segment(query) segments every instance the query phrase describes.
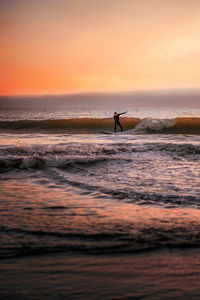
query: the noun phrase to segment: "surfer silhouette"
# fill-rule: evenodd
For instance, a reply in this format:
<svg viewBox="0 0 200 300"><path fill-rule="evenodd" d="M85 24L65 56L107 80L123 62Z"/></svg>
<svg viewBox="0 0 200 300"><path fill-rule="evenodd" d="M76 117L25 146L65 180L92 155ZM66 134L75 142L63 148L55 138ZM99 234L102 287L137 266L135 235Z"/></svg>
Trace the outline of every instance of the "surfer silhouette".
<svg viewBox="0 0 200 300"><path fill-rule="evenodd" d="M114 112L114 119L115 125L114 124L114 129L115 133L116 131L117 124L121 129L121 133L123 130L123 129L119 119L119 116L123 114L127 113L127 110L126 112L120 113Z"/></svg>

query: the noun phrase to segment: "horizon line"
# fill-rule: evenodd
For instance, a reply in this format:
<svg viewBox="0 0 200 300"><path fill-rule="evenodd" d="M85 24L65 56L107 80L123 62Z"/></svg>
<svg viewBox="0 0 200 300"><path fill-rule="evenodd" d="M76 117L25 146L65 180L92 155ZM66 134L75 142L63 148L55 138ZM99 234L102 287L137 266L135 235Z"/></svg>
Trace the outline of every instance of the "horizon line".
<svg viewBox="0 0 200 300"><path fill-rule="evenodd" d="M101 95L112 94L122 94L141 93L150 93L157 92L155 93L164 92L173 92L189 91L199 91L200 93L200 87L178 87L177 88L173 88L153 89L145 89L141 90L141 89L134 90L114 91L96 91L80 92L76 92L56 93L39 93L41 94L34 93L26 94L28 93L10 94L2 94L1 93L0 98L5 97L37 97L56 96L60 96L87 95L92 95L97 94Z"/></svg>

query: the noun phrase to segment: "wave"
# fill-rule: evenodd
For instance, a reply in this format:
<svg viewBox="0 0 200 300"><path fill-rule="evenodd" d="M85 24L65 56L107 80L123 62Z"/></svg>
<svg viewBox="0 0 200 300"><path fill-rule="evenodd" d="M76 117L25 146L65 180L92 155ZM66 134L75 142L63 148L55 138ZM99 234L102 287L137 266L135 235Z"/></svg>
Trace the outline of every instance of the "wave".
<svg viewBox="0 0 200 300"><path fill-rule="evenodd" d="M176 119L151 119L147 118L142 120L135 126L134 132L142 133L153 132L162 132L169 129L169 128L173 129L176 124Z"/></svg>
<svg viewBox="0 0 200 300"><path fill-rule="evenodd" d="M73 169L79 167L83 167L87 168L96 164L118 159L123 160L129 161L130 159L126 157L118 156L121 153L127 152L131 152L131 150L120 145L115 147L109 146L86 144L77 144L69 143L66 145L44 145L22 146L3 146L0 150L0 172L9 171L15 169L39 169L52 168Z"/></svg>
<svg viewBox="0 0 200 300"><path fill-rule="evenodd" d="M96 118L76 118L74 119L44 120L31 120L9 121L0 121L0 132L21 132L25 133L29 132L50 133L99 133L102 131L113 131L113 118L104 118L100 119ZM138 118L127 118L125 117L120 119L123 126L125 132L130 134L145 133L155 133L178 134L200 134L200 118L191 118L185 117L173 119L155 119L147 118L142 120Z"/></svg>
<svg viewBox="0 0 200 300"><path fill-rule="evenodd" d="M200 134L200 118L188 118L184 117L186 118L166 119L153 119L147 118L140 121L136 126L134 132L141 133L158 133L179 134Z"/></svg>
<svg viewBox="0 0 200 300"><path fill-rule="evenodd" d="M15 169L42 169L52 167L60 168L65 169L69 168L71 169L75 168L79 166L84 166L88 167L92 165L110 160L110 159L103 156L101 157L91 158L87 157L69 158L42 158L38 156L34 156L36 157L15 158L7 159L0 159L0 170L3 171L9 171Z"/></svg>
<svg viewBox="0 0 200 300"><path fill-rule="evenodd" d="M62 238L68 239L79 240L109 240L113 238L115 239L118 238L128 239L128 234L122 233L117 233L117 236L115 233L103 232L92 233L76 232L64 232L36 230L32 230L17 228L9 228L4 226L0 226L0 232L13 233L25 234L34 235L39 237L42 236L46 236ZM53 208L56 209L58 208Z"/></svg>
<svg viewBox="0 0 200 300"><path fill-rule="evenodd" d="M119 157L109 157L103 156L101 157L97 157L67 158L66 157L58 159L52 158L46 158L48 159L37 157L21 158L0 160L0 171L3 173L15 170L44 170L43 174L49 178L53 178L53 182L57 184L66 186L66 185L77 188L83 191L86 191L90 193L97 192L101 196L105 197L110 196L114 199L140 205L157 205L170 208L180 206L188 207L188 205L191 207L199 208L200 204L200 199L199 194L183 193L176 194L178 192L171 190L167 190L164 192L152 191L138 191L133 188L135 187L126 187L118 188L113 186L112 188L102 184L86 182L78 178L69 177L68 174L78 174L83 171L87 173L89 168L98 164L106 163L111 160L119 162ZM65 207L60 207L55 206L45 209L65 209ZM128 158L121 158L122 161L132 161ZM96 172L93 168L92 172ZM99 164L98 167L94 169L99 169ZM102 164L100 167L105 167Z"/></svg>
<svg viewBox="0 0 200 300"><path fill-rule="evenodd" d="M122 143L106 145L98 144L66 143L54 145L41 144L37 144L29 146L4 146L0 147L0 155L4 156L31 156L38 155L47 157L49 155L53 155L62 157L63 155L72 156L80 155L81 156L89 156L108 155L112 155L123 152L130 152L132 148L128 147L129 145Z"/></svg>
<svg viewBox="0 0 200 300"><path fill-rule="evenodd" d="M7 247L2 245L0 248L0 258L25 257L35 255L41 255L49 253L56 253L63 252L67 253L72 252L76 252L86 254L125 254L149 251L162 248L199 248L200 246L199 226L197 225L194 231L193 224L188 224L185 226L178 226L170 228L143 227L133 232L121 232L117 231L109 232L104 231L100 232L88 232L72 233L53 232L42 230L26 230L19 228L7 228L3 226L0 227L1 233L13 240L12 246ZM18 240L18 235L23 236L24 242L22 245ZM30 243L31 236L33 236L32 242Z"/></svg>
<svg viewBox="0 0 200 300"><path fill-rule="evenodd" d="M49 120L31 120L9 121L0 121L0 131L8 131L33 132L45 132L56 133L60 132L65 133L98 133L104 130L113 130L113 118L104 118L100 119L96 118L77 118L73 119L69 119ZM133 129L140 120L141 119L135 118L123 118L123 125L125 130Z"/></svg>
<svg viewBox="0 0 200 300"><path fill-rule="evenodd" d="M32 247L26 246L18 248L13 247L5 248L0 248L0 259L5 259L16 257L24 257L36 255L44 255L52 253L52 254L59 253L67 253L72 252L84 254L104 254L102 255L111 254L124 254L142 252L147 251L151 251L157 249L159 249L159 246L155 245L146 245L142 247L140 244L139 247L129 247L126 242L119 245L111 245L109 246L101 245L94 247L87 247L89 246L79 244L79 245L66 245L44 246L40 246Z"/></svg>
<svg viewBox="0 0 200 300"><path fill-rule="evenodd" d="M92 247L88 247L88 245L80 245L82 244L74 245L67 245L43 246L22 246L18 248L16 247L0 247L0 259L6 259L18 257L26 257L38 255L43 255L61 253L77 253L87 255L110 255L118 254L122 255L149 252L157 250L166 248L167 249L187 249L200 248L200 243L193 241L185 241L181 242L175 241L177 242L160 243L154 242L156 243L146 243L142 244L142 242L134 243L122 243L111 245L107 245L103 244L98 246Z"/></svg>
<svg viewBox="0 0 200 300"><path fill-rule="evenodd" d="M85 168L89 168L89 167L99 163L105 163L112 160L113 161L117 160L119 162L125 161L130 162L134 159L134 154L144 152L153 152L170 155L172 159L179 157L191 160L199 160L200 156L200 145L186 143L182 144L172 143L158 143L153 143L135 144L135 145L123 143L105 145L95 144L97 145L89 144L75 144L71 143L58 145L43 145L21 146L3 146L0 150L0 172L9 171L15 169L37 169L54 168L71 169L79 167Z"/></svg>
<svg viewBox="0 0 200 300"><path fill-rule="evenodd" d="M147 192L139 191L141 192L136 191L132 188L110 188L99 185L91 184L88 183L70 179L62 176L63 174L58 173L55 169L52 175L58 183L67 184L72 186L77 187L83 190L86 190L92 193L95 192L99 192L107 196L112 196L113 198L125 201L128 203L134 203L140 205L157 205L166 207L170 208L179 206L183 206L185 207L189 205L191 207L199 208L200 204L200 196L181 194L176 194L172 192L161 193L157 192Z"/></svg>

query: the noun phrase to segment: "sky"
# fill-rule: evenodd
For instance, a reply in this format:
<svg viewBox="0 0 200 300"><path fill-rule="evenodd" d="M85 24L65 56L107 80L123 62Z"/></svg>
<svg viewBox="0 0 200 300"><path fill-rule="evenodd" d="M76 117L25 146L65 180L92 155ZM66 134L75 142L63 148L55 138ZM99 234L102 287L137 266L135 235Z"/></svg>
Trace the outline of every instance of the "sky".
<svg viewBox="0 0 200 300"><path fill-rule="evenodd" d="M200 0L194 0L59 0L0 0L0 95L35 94L56 94L86 92L102 92L125 91L179 88L200 88Z"/></svg>

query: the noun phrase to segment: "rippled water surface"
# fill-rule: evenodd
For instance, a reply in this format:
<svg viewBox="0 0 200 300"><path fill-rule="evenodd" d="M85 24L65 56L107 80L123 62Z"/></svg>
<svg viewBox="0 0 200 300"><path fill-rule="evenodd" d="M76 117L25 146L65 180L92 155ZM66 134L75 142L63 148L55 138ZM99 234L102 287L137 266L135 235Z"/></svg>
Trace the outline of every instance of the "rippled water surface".
<svg viewBox="0 0 200 300"><path fill-rule="evenodd" d="M122 133L115 135L92 134L88 135L18 134L0 134L0 178L1 190L0 253L1 257L23 256L37 253L77 251L87 253L124 253L164 247L188 247L200 245L200 201L200 184L199 180L200 172L199 160L200 156L200 137L191 135L138 135Z"/></svg>

